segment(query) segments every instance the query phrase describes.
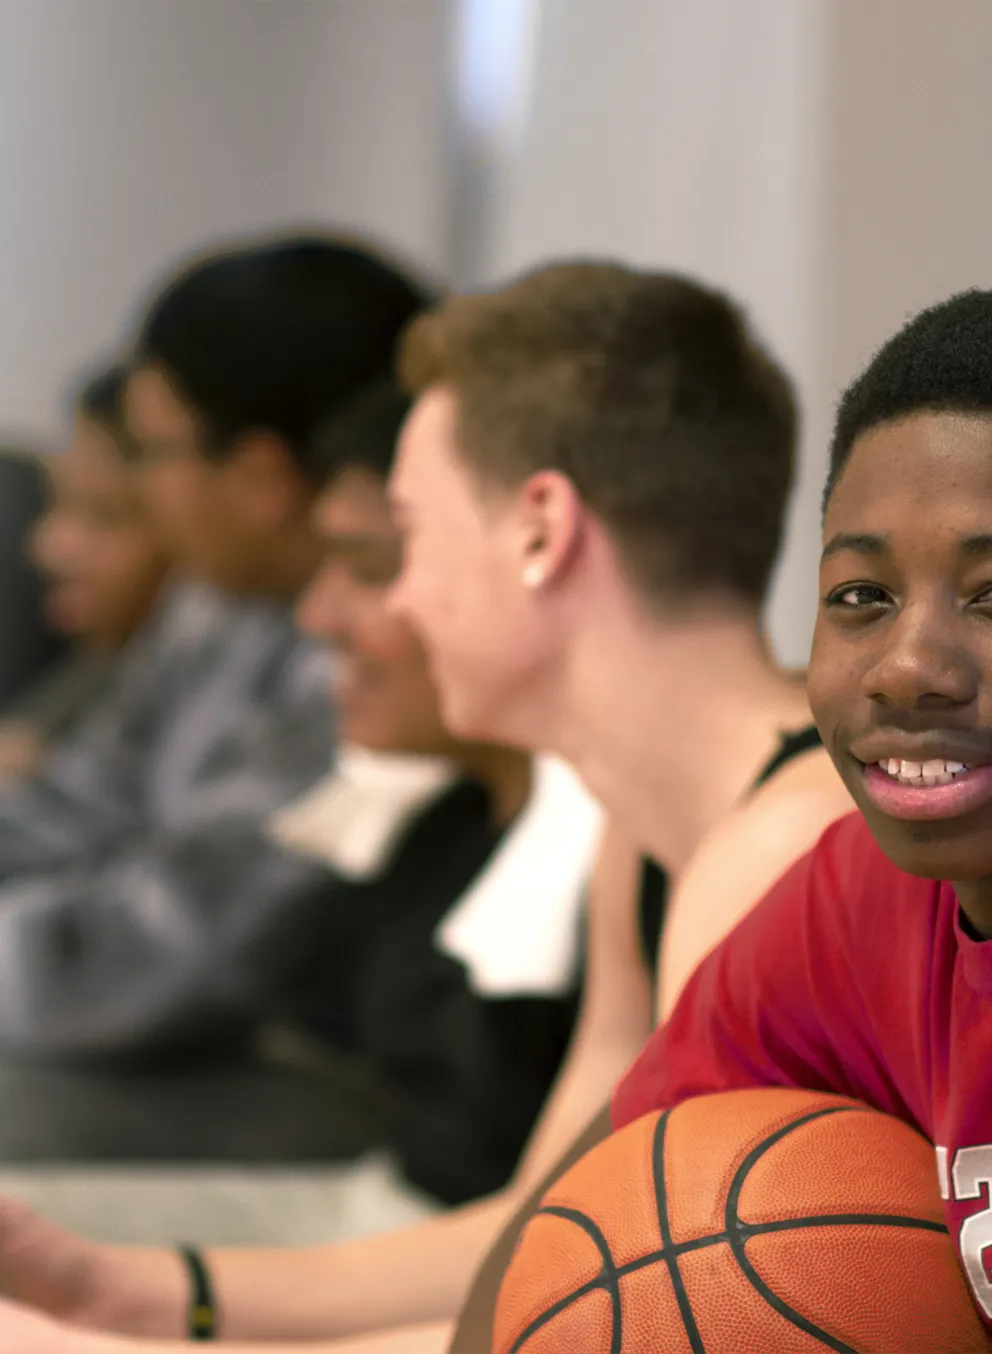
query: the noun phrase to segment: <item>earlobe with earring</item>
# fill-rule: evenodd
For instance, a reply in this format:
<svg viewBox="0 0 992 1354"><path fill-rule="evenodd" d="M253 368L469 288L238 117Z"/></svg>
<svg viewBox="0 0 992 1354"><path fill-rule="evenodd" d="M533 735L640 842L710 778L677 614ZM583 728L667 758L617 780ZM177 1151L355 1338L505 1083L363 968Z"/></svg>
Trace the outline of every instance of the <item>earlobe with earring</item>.
<svg viewBox="0 0 992 1354"><path fill-rule="evenodd" d="M537 563L531 563L524 568L521 577L524 586L530 589L535 589L541 586L545 580L545 575L543 566Z"/></svg>

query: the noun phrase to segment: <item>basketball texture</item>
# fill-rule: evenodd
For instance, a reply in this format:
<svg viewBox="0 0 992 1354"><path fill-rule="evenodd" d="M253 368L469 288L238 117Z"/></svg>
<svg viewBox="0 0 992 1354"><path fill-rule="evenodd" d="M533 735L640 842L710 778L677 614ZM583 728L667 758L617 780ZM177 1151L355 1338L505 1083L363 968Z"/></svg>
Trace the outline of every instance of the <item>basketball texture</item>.
<svg viewBox="0 0 992 1354"><path fill-rule="evenodd" d="M990 1345L971 1301L946 1230L932 1146L905 1124L843 1098L782 1088L701 1096L665 1113L647 1115L601 1143L559 1180L525 1228L503 1282L496 1311L493 1354L798 1354L951 1354L988 1354Z"/></svg>

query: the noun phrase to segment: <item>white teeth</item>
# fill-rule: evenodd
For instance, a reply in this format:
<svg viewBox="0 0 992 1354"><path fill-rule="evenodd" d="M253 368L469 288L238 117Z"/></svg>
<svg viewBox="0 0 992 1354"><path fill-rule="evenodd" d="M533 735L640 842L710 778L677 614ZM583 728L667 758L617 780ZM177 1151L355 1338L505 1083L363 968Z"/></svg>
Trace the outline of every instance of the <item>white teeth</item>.
<svg viewBox="0 0 992 1354"><path fill-rule="evenodd" d="M954 778L968 769L964 763L937 759L920 762L890 758L880 762L879 766L891 776L905 783L927 786L950 783Z"/></svg>

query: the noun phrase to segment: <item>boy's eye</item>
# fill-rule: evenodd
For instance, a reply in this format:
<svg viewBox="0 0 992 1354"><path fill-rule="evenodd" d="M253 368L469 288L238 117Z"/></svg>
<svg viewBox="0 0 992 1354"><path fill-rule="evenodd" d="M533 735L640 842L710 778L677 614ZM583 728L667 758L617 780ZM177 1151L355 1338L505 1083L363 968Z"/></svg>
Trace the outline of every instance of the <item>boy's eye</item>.
<svg viewBox="0 0 992 1354"><path fill-rule="evenodd" d="M851 610L859 610L884 604L889 600L887 592L879 585L859 583L841 585L827 595L826 604L830 607Z"/></svg>

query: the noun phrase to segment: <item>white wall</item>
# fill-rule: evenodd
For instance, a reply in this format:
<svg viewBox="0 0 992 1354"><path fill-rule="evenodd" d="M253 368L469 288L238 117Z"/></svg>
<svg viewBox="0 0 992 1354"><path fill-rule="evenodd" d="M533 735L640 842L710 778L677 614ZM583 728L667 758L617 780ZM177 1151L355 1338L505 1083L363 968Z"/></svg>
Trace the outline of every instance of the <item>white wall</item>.
<svg viewBox="0 0 992 1354"><path fill-rule="evenodd" d="M150 280L182 253L205 242L250 230L318 221L366 228L418 258L440 265L444 238L441 127L444 0L85 0L0 0L0 421L6 430L56 430L63 384L113 342Z"/></svg>

